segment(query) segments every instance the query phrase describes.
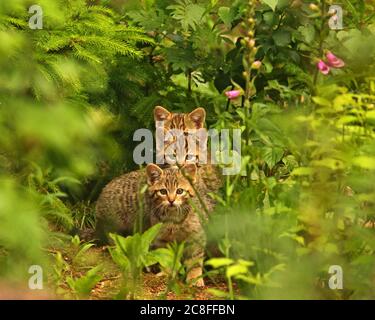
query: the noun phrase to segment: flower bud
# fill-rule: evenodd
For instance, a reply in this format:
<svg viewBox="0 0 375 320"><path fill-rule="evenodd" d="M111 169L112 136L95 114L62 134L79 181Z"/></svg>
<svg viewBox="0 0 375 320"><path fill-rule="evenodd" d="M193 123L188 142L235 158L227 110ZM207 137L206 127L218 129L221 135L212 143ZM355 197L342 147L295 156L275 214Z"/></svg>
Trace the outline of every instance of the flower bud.
<svg viewBox="0 0 375 320"><path fill-rule="evenodd" d="M326 53L327 63L330 67L339 68L341 68L345 66L345 62L341 59L334 55L332 52L329 51Z"/></svg>
<svg viewBox="0 0 375 320"><path fill-rule="evenodd" d="M255 44L255 40L253 39L252 39L248 41L248 47L250 48L254 48Z"/></svg>
<svg viewBox="0 0 375 320"><path fill-rule="evenodd" d="M317 64L317 67L320 72L325 75L326 75L330 72L330 68L323 60L319 60Z"/></svg>
<svg viewBox="0 0 375 320"><path fill-rule="evenodd" d="M251 68L256 70L260 69L260 68L262 64L262 62L258 60L257 60L253 62L251 66Z"/></svg>
<svg viewBox="0 0 375 320"><path fill-rule="evenodd" d="M315 11L320 11L320 9L316 4L312 3L311 2L309 6L310 10Z"/></svg>
<svg viewBox="0 0 375 320"><path fill-rule="evenodd" d="M297 8L301 7L302 3L302 1L300 0L294 0L291 5L292 8Z"/></svg>
<svg viewBox="0 0 375 320"><path fill-rule="evenodd" d="M235 99L242 95L242 91L238 90L233 90L225 92L225 96L226 95L228 99L233 100L231 99Z"/></svg>

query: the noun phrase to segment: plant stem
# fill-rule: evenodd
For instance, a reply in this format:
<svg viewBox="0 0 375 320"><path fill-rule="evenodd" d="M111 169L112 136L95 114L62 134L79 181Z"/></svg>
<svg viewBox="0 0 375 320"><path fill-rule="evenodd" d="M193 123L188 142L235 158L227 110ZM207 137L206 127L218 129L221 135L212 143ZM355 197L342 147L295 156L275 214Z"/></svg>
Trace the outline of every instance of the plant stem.
<svg viewBox="0 0 375 320"><path fill-rule="evenodd" d="M245 89L245 93L242 102L242 108L244 108L245 116L245 147L249 146L250 138L250 134L251 130L248 119L250 119L251 115L251 104L250 100L251 96L253 83L252 84L251 77L252 64L254 61L255 51L255 47L247 47L246 45L245 50L244 57L245 85L246 85ZM249 31L253 31L254 26L248 21L253 18L254 12L253 4L249 1L247 24L248 22L248 26ZM249 165L246 165L247 183L249 187L251 183L250 175L251 171Z"/></svg>
<svg viewBox="0 0 375 320"><path fill-rule="evenodd" d="M322 4L321 8L322 16L320 29L319 38L319 49L318 47L319 53L319 57L322 57L323 55L323 46L325 38L324 36L324 32L326 20L325 18L326 4L325 0L322 0ZM319 72L318 68L316 68L315 71L313 81L313 86L314 94L316 94L316 86L318 78Z"/></svg>
<svg viewBox="0 0 375 320"><path fill-rule="evenodd" d="M190 68L188 71L188 95L191 96L192 90L192 71Z"/></svg>
<svg viewBox="0 0 375 320"><path fill-rule="evenodd" d="M231 277L228 277L228 284L229 294L230 300L234 300L233 285Z"/></svg>
<svg viewBox="0 0 375 320"><path fill-rule="evenodd" d="M184 177L184 178L188 180L189 183L193 189L195 194L196 194L198 200L201 205L206 217L208 217L209 212L207 207L201 196L195 186L194 183L190 177L185 174L184 170L181 170L182 166L181 167L178 163L177 165L180 171Z"/></svg>

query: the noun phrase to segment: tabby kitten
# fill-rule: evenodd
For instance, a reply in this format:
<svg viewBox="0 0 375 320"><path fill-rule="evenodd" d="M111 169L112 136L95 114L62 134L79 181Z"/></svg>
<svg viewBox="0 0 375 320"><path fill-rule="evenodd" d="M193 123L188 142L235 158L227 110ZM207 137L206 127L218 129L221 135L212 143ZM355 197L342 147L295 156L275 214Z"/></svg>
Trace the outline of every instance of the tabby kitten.
<svg viewBox="0 0 375 320"><path fill-rule="evenodd" d="M125 233L131 233L140 214L144 211L143 222L144 227L148 228L158 223L163 223L161 230L154 242L154 247L164 247L168 243L174 241L185 242L184 262L188 271L186 280L190 282L194 279L196 286L203 286L205 281L201 278L205 244L206 240L200 215L194 211L190 201L203 212L200 202L196 199L194 191L188 179L184 177L183 172L193 183L197 183L197 168L195 164L186 164L181 169L173 168L162 169L156 165L150 163L146 168L146 172L142 170L134 171L114 179L104 188L96 203L97 225L97 235L102 238L110 232ZM206 206L211 209L210 204L198 183L195 189L201 192ZM147 183L148 187L142 198L140 195L140 189ZM140 205L143 207L141 211Z"/></svg>
<svg viewBox="0 0 375 320"><path fill-rule="evenodd" d="M205 122L206 114L205 109L199 107L189 113L173 113L160 106L156 106L154 109L154 119L156 124L161 121L163 122L163 128L164 132L168 132L170 130L181 130L184 134L186 138L185 143L186 146L188 145L188 132L196 130L205 129ZM199 142L204 143L205 152L207 156L207 162L204 164L200 164L199 159L203 160L203 156L200 153L200 148L194 148L194 154L189 153L189 150L186 148L185 157L179 164L190 163L195 163L198 168L198 175L200 179L205 186L205 192L217 192L222 185L223 184L221 175L220 175L218 166L211 164L210 159L210 152L207 151L207 140ZM168 162L166 158L167 151L166 150L172 141L164 141L164 149L160 151L162 152L164 157L165 162ZM157 141L157 144L161 145L162 141Z"/></svg>

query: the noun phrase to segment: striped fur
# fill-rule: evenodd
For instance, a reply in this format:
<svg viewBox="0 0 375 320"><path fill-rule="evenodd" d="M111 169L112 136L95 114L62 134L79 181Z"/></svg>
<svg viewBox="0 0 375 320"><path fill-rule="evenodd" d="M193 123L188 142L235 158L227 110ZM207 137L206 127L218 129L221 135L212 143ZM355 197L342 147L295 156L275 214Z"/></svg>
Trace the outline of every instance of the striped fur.
<svg viewBox="0 0 375 320"><path fill-rule="evenodd" d="M159 106L154 107L154 118L155 122L163 121L163 128L165 133L171 130L180 130L184 133L185 137L188 137L188 132L205 128L206 111L202 108L197 108L189 113L174 113L169 111L163 107ZM179 161L180 166L186 163L195 163L198 167L198 177L205 186L205 192L217 192L223 183L218 167L210 163L210 153L207 149L207 140L203 141L205 147L204 150L207 155L207 159L200 155L199 148L195 148L194 153L188 151L188 142L186 139L185 144L185 153L183 157L183 161ZM166 160L167 149L173 141L164 141L164 150L161 150L162 156ZM199 164L199 159L203 160L207 160L207 164Z"/></svg>
<svg viewBox="0 0 375 320"><path fill-rule="evenodd" d="M205 240L205 235L202 224L205 217L194 211L190 201L203 212L202 208L189 181L183 175L180 170L185 170L185 175L189 176L195 184L198 192L205 194L197 180L197 169L195 164L187 164L182 169L170 168L162 169L156 165L149 164L145 170L134 171L112 180L103 190L96 204L97 228L97 237L102 239L107 237L108 232L115 232L125 234L132 233L137 221L143 221L144 230L157 223L162 222L163 226L154 243L155 247L163 247L171 241L185 242L185 263L188 269L188 281L198 277L202 274ZM212 209L212 205L207 196L203 196L207 208ZM142 197L139 191L147 184L148 188ZM197 284L202 285L204 280L198 279Z"/></svg>

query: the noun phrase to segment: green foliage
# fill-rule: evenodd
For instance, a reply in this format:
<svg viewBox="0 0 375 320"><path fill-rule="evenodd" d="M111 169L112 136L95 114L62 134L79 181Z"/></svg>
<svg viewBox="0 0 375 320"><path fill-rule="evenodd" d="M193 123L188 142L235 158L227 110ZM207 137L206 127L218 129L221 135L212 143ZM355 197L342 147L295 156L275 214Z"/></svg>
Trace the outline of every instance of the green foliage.
<svg viewBox="0 0 375 320"><path fill-rule="evenodd" d="M71 241L75 251L73 259L73 263L82 257L94 244L90 243L81 243L79 236L78 237L77 235L72 238L72 241Z"/></svg>
<svg viewBox="0 0 375 320"><path fill-rule="evenodd" d="M168 275L169 275L171 280L173 280L177 278L179 274L184 274L184 270L183 266L181 262L183 257L184 243L179 244L175 242L171 244L168 244L166 248L159 248L153 251L153 256L155 260L159 263L163 271Z"/></svg>
<svg viewBox="0 0 375 320"><path fill-rule="evenodd" d="M92 244L64 235L73 228L84 229L95 226L93 204L105 183L122 172L134 169L132 154L135 144L132 140L133 131L143 127L153 130L153 106L162 104L175 112L188 112L199 105L206 109L208 127L219 129L242 129L241 160L243 169L240 175L226 177L223 189L213 195L218 205L207 226L208 237L220 250L222 257L213 257L207 263L207 274L214 277L220 272L225 279L230 292L210 288L212 293L223 298L370 299L375 296L373 284L375 266L373 241L375 160L374 134L375 130L375 27L374 4L370 1L344 0L344 30L330 30L327 26L328 17L325 12L311 9L310 3L327 7L326 1L258 1L250 8L247 1L211 0L95 1L101 5L92 5L83 0L53 1L39 0L44 12L43 30L29 30L28 0L13 0L0 2L0 274L2 278L24 281L29 265L38 264L53 272L53 285L63 297L86 298L104 273L97 262L87 261L94 250ZM174 244L162 249L149 250L160 226L156 226L145 232L125 238L112 234L114 245L110 250L111 256L122 272L124 283L119 297L138 297L142 270L158 262L168 277L166 291L160 296L165 298L169 290L180 291L184 269L181 264L183 245ZM315 63L329 50L345 61L345 68L332 68L328 75L319 74ZM344 271L344 290L331 290L327 287L330 265L341 265ZM228 101L223 92L234 88L243 90L243 97ZM68 243L69 250L50 248L55 241ZM250 36L255 39L255 50L249 47ZM261 60L261 68L251 66L254 60Z"/></svg>
<svg viewBox="0 0 375 320"><path fill-rule="evenodd" d="M150 247L163 224L156 224L147 230L142 234L136 232L133 236L129 236L125 238L116 234L110 234L110 236L114 242L115 246L109 249L111 255L114 261L121 269L124 275L124 284L121 293L127 296L134 297L139 289L141 275L143 268L148 267L156 263L157 261L152 251L150 251Z"/></svg>
<svg viewBox="0 0 375 320"><path fill-rule="evenodd" d="M172 244L168 244L166 248L159 248L153 251L152 254L155 260L159 265L163 273L167 274L167 284L165 292L160 295L161 298L166 298L167 294L171 291L175 292L176 294L180 294L183 281L179 281L185 278L186 273L184 267L182 263L185 244L181 243L173 242Z"/></svg>
<svg viewBox="0 0 375 320"><path fill-rule="evenodd" d="M101 279L101 277L98 273L102 266L98 266L91 269L83 276L74 280L71 276L67 278L67 282L70 287L75 295L79 298L84 298L88 297L91 291L95 286Z"/></svg>
<svg viewBox="0 0 375 320"><path fill-rule="evenodd" d="M40 212L38 206L41 200L38 195L30 190L20 187L15 180L5 176L1 176L0 181L1 190L0 197L0 241L1 245L0 266L0 276L6 277L26 279L28 274L28 268L33 264L44 265L45 259L40 251L41 246L45 244L45 236L42 230L42 226L39 221L40 217ZM27 234L27 239L24 238Z"/></svg>
<svg viewBox="0 0 375 320"><path fill-rule="evenodd" d="M265 0L261 1L263 2L268 5L268 6L272 8L273 11L275 11L275 9L278 3L278 0Z"/></svg>
<svg viewBox="0 0 375 320"><path fill-rule="evenodd" d="M176 2L178 4L168 6L167 9L172 10L171 16L180 22L183 30L188 31L189 27L196 31L196 25L198 25L202 17L205 12L205 8L197 4L193 3L189 0L181 0Z"/></svg>
<svg viewBox="0 0 375 320"><path fill-rule="evenodd" d="M240 259L236 262L231 259L227 258L212 258L205 263L211 266L216 269L225 267L225 275L228 281L229 293L228 295L224 292L217 290L212 291L212 293L220 297L225 298L233 299L235 298L234 294L233 289L232 279L242 280L248 283L255 284L260 284L262 281L259 275L259 273L255 278L248 269L255 264L253 262L247 261Z"/></svg>
<svg viewBox="0 0 375 320"><path fill-rule="evenodd" d="M2 218L0 240L2 267L1 273L7 275L13 272L16 279L22 280L31 264L44 265L45 261L42 250L47 244L54 231L69 231L73 226L85 228L85 223L75 220L77 215L71 209L77 207L77 202L95 197L103 182L99 179L110 174L98 171L99 163L121 158L117 143L108 129L115 123L115 117L109 110L109 104L96 98L99 93L104 94L108 86L110 70L115 61L122 59L133 61L142 59L144 52L140 47L154 42L141 29L123 24L120 16L108 8L88 5L83 0L57 1L41 1L37 4L44 8L43 30L30 30L28 24L29 17L28 10L29 1L17 0L0 5L0 40L3 44L0 50L0 161L1 180L4 184L0 214ZM26 241L24 237L27 233L31 238Z"/></svg>
<svg viewBox="0 0 375 320"><path fill-rule="evenodd" d="M152 242L157 235L162 225L161 224L157 224L145 231L143 234L137 233L132 236L129 236L125 238L119 235L115 234L110 235L113 240L116 246L110 250L112 256L114 260L122 269L126 271L131 270L134 275L140 270L144 267L147 267L155 263L155 260L152 254L149 250Z"/></svg>
<svg viewBox="0 0 375 320"><path fill-rule="evenodd" d="M49 260L53 267L48 278L50 288L54 290L59 297L70 299L85 299L90 298L92 294L92 290L96 287L98 283L112 277L117 270L100 251L93 249L94 244L82 241L78 236L75 236L63 241L53 241L50 251L51 256ZM113 296L113 292L107 295L109 297Z"/></svg>

